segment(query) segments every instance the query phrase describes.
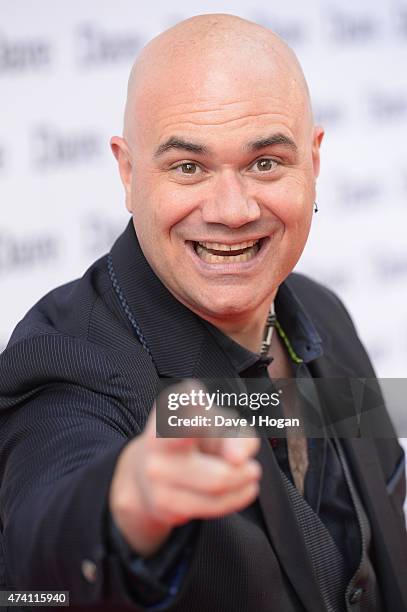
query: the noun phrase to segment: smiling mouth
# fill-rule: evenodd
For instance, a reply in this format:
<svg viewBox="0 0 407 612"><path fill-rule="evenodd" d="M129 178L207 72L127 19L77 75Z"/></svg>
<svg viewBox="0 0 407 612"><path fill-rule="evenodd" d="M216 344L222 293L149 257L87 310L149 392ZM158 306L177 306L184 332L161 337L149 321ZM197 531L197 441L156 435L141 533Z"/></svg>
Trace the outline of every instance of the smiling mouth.
<svg viewBox="0 0 407 612"><path fill-rule="evenodd" d="M213 242L193 242L193 246L196 253L202 260L208 263L221 264L248 262L256 256L262 245L263 239L258 239L231 245Z"/></svg>

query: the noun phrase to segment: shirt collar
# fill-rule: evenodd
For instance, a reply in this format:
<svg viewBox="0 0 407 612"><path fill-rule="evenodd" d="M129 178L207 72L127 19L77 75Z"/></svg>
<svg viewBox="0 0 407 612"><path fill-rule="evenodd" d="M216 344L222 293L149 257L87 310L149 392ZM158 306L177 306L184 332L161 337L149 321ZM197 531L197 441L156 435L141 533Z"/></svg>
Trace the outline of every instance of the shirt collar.
<svg viewBox="0 0 407 612"><path fill-rule="evenodd" d="M274 333L279 333L287 347L290 358L296 363L307 363L322 355L322 341L312 321L298 297L289 285L289 281L285 281L280 286L276 296L275 305L278 327ZM272 357L261 357L259 353L251 351L238 343L207 321L203 321L204 325L210 332L227 355L239 374L255 364L263 363L267 365L272 361Z"/></svg>

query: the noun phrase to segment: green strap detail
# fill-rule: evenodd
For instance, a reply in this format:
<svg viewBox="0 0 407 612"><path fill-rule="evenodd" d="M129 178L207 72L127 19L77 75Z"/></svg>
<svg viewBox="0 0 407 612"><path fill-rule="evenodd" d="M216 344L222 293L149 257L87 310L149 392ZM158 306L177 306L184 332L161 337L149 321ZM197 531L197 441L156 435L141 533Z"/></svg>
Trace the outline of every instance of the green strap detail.
<svg viewBox="0 0 407 612"><path fill-rule="evenodd" d="M290 341L289 340L277 319L275 321L275 326L288 351L290 358L296 363L302 363L303 361L295 352L291 345Z"/></svg>

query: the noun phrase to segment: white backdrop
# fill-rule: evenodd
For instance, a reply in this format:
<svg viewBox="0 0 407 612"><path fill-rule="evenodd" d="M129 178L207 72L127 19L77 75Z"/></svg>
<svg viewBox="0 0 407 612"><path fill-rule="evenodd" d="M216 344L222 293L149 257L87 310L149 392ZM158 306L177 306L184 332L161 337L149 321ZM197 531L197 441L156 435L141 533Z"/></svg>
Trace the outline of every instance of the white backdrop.
<svg viewBox="0 0 407 612"><path fill-rule="evenodd" d="M349 308L380 377L406 377L407 344L407 240L407 163L405 154L407 135L407 0L287 0L283 3L270 2L194 0L174 5L164 0L141 4L133 0L67 0L34 2L27 0L0 0L0 349L4 347L15 324L38 298L55 286L82 274L91 262L107 250L128 219L114 159L109 150L109 136L120 133L128 72L137 52L146 41L179 20L195 14L213 12L230 12L264 24L281 34L297 52L309 83L316 117L326 129L317 199L320 211L315 217L309 242L298 268L337 291Z"/></svg>

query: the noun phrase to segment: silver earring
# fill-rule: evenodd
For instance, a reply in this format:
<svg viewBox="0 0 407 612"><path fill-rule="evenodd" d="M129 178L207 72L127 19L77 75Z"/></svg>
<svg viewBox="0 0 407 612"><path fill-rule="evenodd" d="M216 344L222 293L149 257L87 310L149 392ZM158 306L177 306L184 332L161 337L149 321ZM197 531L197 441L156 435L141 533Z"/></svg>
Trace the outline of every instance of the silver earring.
<svg viewBox="0 0 407 612"><path fill-rule="evenodd" d="M317 202L315 200L314 205L314 213L317 213L319 209L318 208Z"/></svg>

